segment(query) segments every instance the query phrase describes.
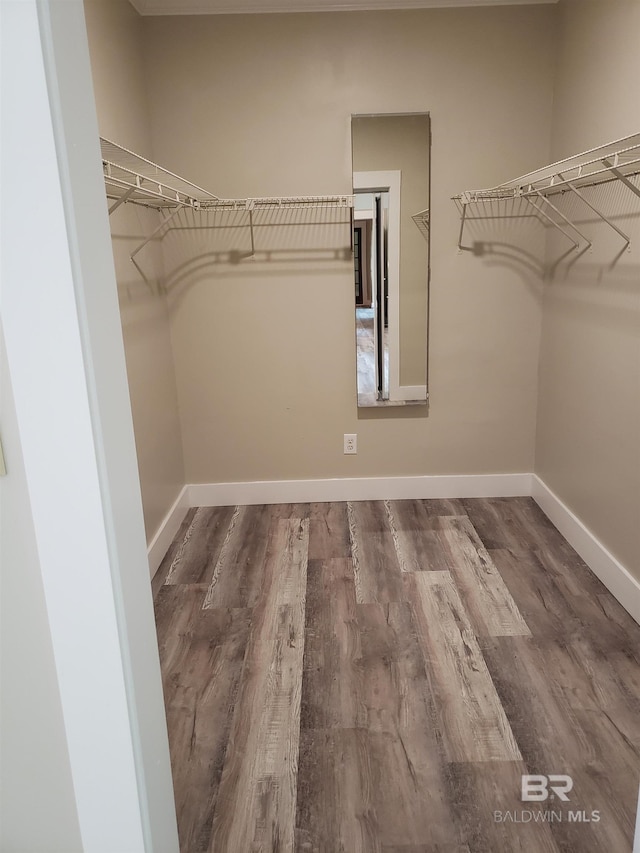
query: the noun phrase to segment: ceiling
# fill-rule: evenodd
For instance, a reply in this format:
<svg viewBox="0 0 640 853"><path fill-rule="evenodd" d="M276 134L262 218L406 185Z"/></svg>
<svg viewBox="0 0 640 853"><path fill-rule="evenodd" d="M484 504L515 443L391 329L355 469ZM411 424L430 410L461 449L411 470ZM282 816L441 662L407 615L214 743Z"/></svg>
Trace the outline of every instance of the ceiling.
<svg viewBox="0 0 640 853"><path fill-rule="evenodd" d="M464 7L498 5L525 5L557 3L559 0L129 0L141 15L149 16L156 15L228 14L253 13L304 12L432 8Z"/></svg>

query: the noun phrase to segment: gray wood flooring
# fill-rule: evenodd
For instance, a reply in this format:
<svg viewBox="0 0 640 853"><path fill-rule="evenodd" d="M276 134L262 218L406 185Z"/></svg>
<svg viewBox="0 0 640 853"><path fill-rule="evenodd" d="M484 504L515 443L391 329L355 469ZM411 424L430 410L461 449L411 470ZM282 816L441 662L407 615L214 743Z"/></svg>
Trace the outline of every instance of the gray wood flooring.
<svg viewBox="0 0 640 853"><path fill-rule="evenodd" d="M531 499L421 500L202 508L190 511L153 583L180 839L182 853L253 853L259 851L310 853L631 853L640 773L640 629L579 558ZM572 788L561 797L564 781L545 780L547 800L523 800L522 775L571 776Z"/></svg>

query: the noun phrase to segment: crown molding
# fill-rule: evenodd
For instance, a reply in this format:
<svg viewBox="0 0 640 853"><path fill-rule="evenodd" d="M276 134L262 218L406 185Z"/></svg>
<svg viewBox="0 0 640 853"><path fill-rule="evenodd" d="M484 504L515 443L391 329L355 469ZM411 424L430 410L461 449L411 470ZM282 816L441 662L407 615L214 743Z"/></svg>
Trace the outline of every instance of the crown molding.
<svg viewBox="0 0 640 853"><path fill-rule="evenodd" d="M491 6L542 5L556 4L560 0L264 0L260 2L256 0L129 0L139 14L144 16L193 15L262 14L269 13L361 11L403 10L435 8L453 8Z"/></svg>

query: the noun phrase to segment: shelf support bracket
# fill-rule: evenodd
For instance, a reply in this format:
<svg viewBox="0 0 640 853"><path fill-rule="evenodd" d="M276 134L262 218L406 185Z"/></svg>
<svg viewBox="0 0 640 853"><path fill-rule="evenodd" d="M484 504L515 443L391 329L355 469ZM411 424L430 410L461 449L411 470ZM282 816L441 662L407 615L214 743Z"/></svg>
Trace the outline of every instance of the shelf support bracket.
<svg viewBox="0 0 640 853"><path fill-rule="evenodd" d="M133 261L136 255L156 236L158 232L174 218L183 208L178 205L169 216L163 218L163 220L142 243L137 246L130 256L130 259Z"/></svg>
<svg viewBox="0 0 640 853"><path fill-rule="evenodd" d="M630 237L617 226L589 201L572 182L566 180L566 185L597 215L608 225L622 237L625 242L625 246L623 252L630 243ZM559 175L564 181L564 178L560 173Z"/></svg>
<svg viewBox="0 0 640 853"><path fill-rule="evenodd" d="M463 235L465 226L467 206L467 201L461 200L462 207L462 211L459 234L458 241L458 251L473 251L473 248L468 246L463 245Z"/></svg>
<svg viewBox="0 0 640 853"><path fill-rule="evenodd" d="M136 187L131 187L128 191L115 201L115 203L109 207L108 212L109 217L118 207L124 203L126 203L131 196L136 190Z"/></svg>
<svg viewBox="0 0 640 853"><path fill-rule="evenodd" d="M542 209L528 196L524 196L531 206L545 219L565 236L572 243L571 247L560 255L548 269L548 274L552 275L555 270L564 258L579 248L579 243L558 223ZM559 213L560 216L573 228L572 223L558 211L553 204L536 191L537 195ZM584 251L592 244L587 240L588 244Z"/></svg>
<svg viewBox="0 0 640 853"><path fill-rule="evenodd" d="M593 245L582 232L546 197L540 191L535 188L534 192L541 200L554 210L555 213L586 243L585 251ZM547 216L548 220L559 230L573 242L576 249L579 248L579 244L551 217ZM541 214L540 208L537 208Z"/></svg>
<svg viewBox="0 0 640 853"><path fill-rule="evenodd" d="M251 251L251 257L255 256L255 242L254 233L253 214L253 210L251 207L249 210L249 225L250 229Z"/></svg>
<svg viewBox="0 0 640 853"><path fill-rule="evenodd" d="M619 169L614 166L607 158L603 158L601 162L629 189L637 196L640 197L640 189L633 184L626 176L621 173Z"/></svg>

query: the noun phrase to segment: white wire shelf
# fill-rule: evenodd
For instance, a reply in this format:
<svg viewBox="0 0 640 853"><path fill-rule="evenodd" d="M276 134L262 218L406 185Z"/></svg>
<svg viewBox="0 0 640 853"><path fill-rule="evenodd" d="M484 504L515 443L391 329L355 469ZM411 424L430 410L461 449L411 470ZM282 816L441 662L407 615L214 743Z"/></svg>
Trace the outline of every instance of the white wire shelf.
<svg viewBox="0 0 640 853"><path fill-rule="evenodd" d="M160 212L161 220L157 227L131 251L131 261L140 269L136 261L138 253L153 240L162 238L177 215L186 208L204 215L211 214L240 212L246 214L246 222L242 224L248 228L251 248L248 256L253 257L256 251L254 229L266 226L292 225L292 216L297 224L326 226L339 223L335 221L335 213L329 223L319 216L323 211L347 211L349 216L344 222L351 222L354 199L352 194L223 199L124 147L104 138L100 138L106 196L113 202L108 209L110 215L123 204L130 203L156 209ZM289 213L302 210L308 213Z"/></svg>
<svg viewBox="0 0 640 853"><path fill-rule="evenodd" d="M267 211L314 209L327 209L352 208L354 201L353 195L332 195L330 196L307 196L273 197L238 199L219 199L215 201L201 201L200 208L204 210L237 210L258 212Z"/></svg>
<svg viewBox="0 0 640 853"><path fill-rule="evenodd" d="M596 206L581 190L614 181L620 182L635 195L640 197L640 188L636 179L640 176L640 132L608 143L556 162L491 188L465 191L452 197L461 209L461 224L457 248L466 251L475 251L475 247L464 246L463 237L468 207L475 204L524 198L536 211L540 219L561 232L572 244L571 248L561 256L560 260L576 249L581 254L591 248L591 242L585 235L550 199L559 194L572 193L625 241L619 256L630 246L630 237Z"/></svg>
<svg viewBox="0 0 640 853"><path fill-rule="evenodd" d="M107 197L115 202L110 207L110 214L123 203L133 203L159 209L188 207L197 210L253 211L353 208L353 195L292 196L236 199L223 199L143 157L105 138L100 139L104 178Z"/></svg>
<svg viewBox="0 0 640 853"><path fill-rule="evenodd" d="M413 215L412 214L412 219L418 228L420 232L427 241L429 240L430 220L430 214L429 209L426 209Z"/></svg>
<svg viewBox="0 0 640 853"><path fill-rule="evenodd" d="M217 197L213 194L139 155L109 140L100 138L101 152L106 193L108 198L115 202L110 208L110 213L126 202L157 208L191 207L197 209L203 201L216 201Z"/></svg>
<svg viewBox="0 0 640 853"><path fill-rule="evenodd" d="M629 178L640 174L640 132L564 159L494 187L486 189L464 191L452 198L465 204L487 200L523 197L541 195L548 196L566 189L583 188L612 180Z"/></svg>

